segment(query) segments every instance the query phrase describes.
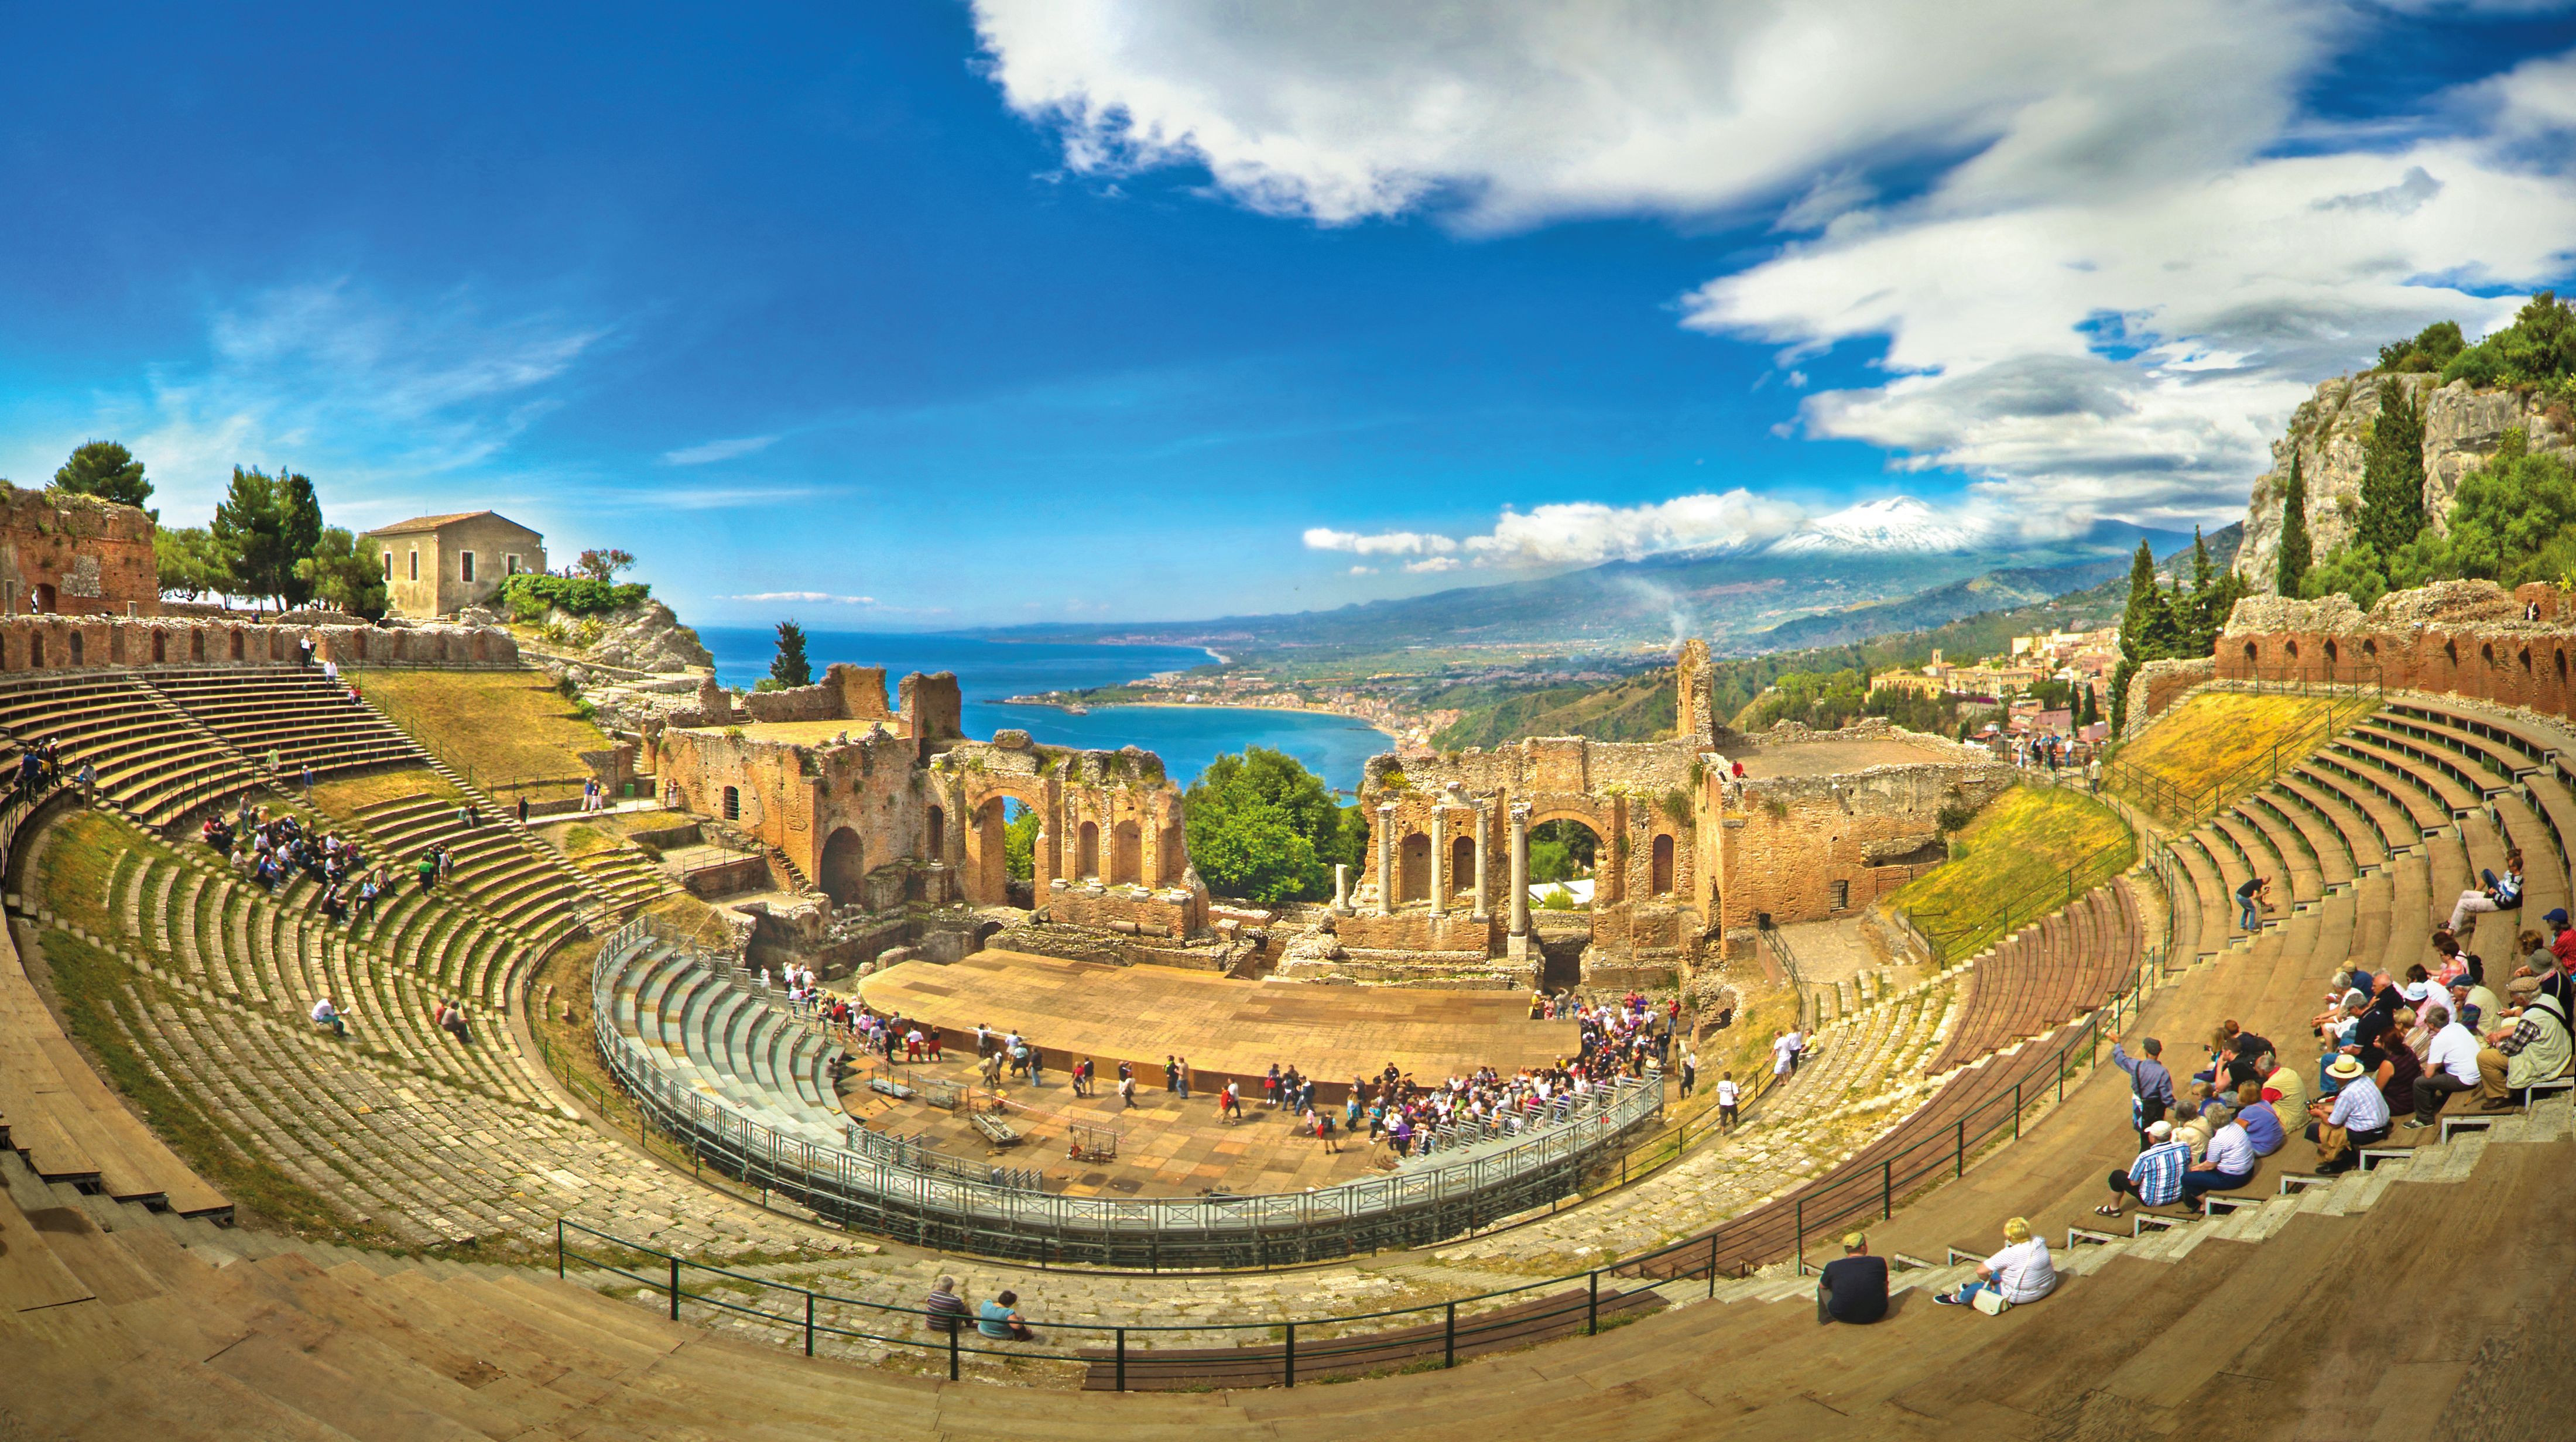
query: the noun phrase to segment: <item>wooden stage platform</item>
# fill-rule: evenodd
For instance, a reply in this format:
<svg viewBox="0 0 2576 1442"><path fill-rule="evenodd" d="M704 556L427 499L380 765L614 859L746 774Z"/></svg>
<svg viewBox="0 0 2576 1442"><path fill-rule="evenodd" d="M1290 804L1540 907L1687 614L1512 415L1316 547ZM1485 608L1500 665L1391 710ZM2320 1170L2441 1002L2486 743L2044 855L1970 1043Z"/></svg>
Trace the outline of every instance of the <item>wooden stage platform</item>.
<svg viewBox="0 0 2576 1442"><path fill-rule="evenodd" d="M1132 1062L1140 1090L1160 1090L1166 1054L1187 1056L1199 1091L1212 1091L1227 1078L1246 1083L1246 1100L1258 1100L1257 1081L1274 1061L1317 1080L1319 1099L1339 1102L1354 1075L1377 1076L1390 1062L1425 1086L1488 1064L1505 1073L1573 1057L1580 1045L1575 1022L1528 1020L1528 998L1520 992L1371 988L1231 979L1222 975L1149 965L1121 967L987 949L949 966L911 960L861 980L861 994L872 1007L937 1025L947 1046L968 1048L979 1021L1002 1033L1015 1029L1040 1049L1048 1070L1067 1068L1083 1055L1096 1061L1105 1093L1114 1088L1116 1062Z"/></svg>

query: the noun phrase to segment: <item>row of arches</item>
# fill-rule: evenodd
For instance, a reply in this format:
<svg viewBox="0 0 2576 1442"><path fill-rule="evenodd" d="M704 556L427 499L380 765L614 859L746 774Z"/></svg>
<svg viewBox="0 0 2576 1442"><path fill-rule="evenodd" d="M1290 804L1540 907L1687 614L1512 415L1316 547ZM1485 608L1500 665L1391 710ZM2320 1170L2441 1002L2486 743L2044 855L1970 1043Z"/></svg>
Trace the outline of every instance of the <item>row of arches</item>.
<svg viewBox="0 0 2576 1442"><path fill-rule="evenodd" d="M1534 824L1530 833L1530 880L1535 883L1577 880L1596 873L1601 862L1602 837L1589 821L1568 814ZM1432 837L1417 829L1398 842L1395 900L1400 903L1432 900ZM1671 832L1658 831L1649 842L1646 888L1649 896L1672 896L1677 886L1677 839ZM1475 886L1475 842L1473 836L1455 836L1448 839L1449 858L1444 876L1451 898L1472 894Z"/></svg>

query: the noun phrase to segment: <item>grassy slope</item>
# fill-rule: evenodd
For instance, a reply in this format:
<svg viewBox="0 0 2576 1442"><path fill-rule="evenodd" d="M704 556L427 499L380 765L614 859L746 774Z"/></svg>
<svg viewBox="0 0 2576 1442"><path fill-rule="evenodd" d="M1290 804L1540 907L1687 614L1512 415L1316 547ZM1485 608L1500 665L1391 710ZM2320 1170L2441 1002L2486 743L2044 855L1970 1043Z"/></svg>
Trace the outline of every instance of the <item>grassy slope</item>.
<svg viewBox="0 0 2576 1442"><path fill-rule="evenodd" d="M365 694L400 725L487 790L529 783L534 800L576 793L589 770L579 759L580 752L606 749L611 742L537 671L456 672L384 670L365 673ZM497 799L516 800L514 788Z"/></svg>
<svg viewBox="0 0 2576 1442"><path fill-rule="evenodd" d="M1575 686L1532 691L1469 710L1459 721L1437 734L1435 743L1446 749L1497 745L1525 736L1580 735L1603 741L1646 741L1671 736L1678 721L1673 670L1665 667L1601 687ZM1435 706L1451 704L1435 693L1428 701Z"/></svg>
<svg viewBox="0 0 2576 1442"><path fill-rule="evenodd" d="M2109 770L2113 792L2166 820L2185 820L2172 806L2156 804L2172 797L2160 787L2133 782L2130 772L2143 772L2166 784L2197 795L2251 762L2270 756L2275 743L2293 736L2311 736L2335 703L2329 698L2211 693L2194 696L2164 715L2118 752L2118 764ZM2302 751L2313 747L2312 740L2299 743Z"/></svg>
<svg viewBox="0 0 2576 1442"><path fill-rule="evenodd" d="M201 1106L190 1089L171 1085L137 1049L127 1035L148 1036L139 1008L194 1005L192 998L164 994L155 979L58 928L41 939L51 983L71 1031L96 1068L189 1167L232 1199L242 1224L266 1226L312 1239L391 1249L394 1239L379 1227L355 1219L339 1204L271 1165L221 1114ZM41 871L46 903L58 916L98 935L124 935L124 927L103 900L121 859L129 853L159 850L158 844L94 812L67 817L47 846ZM166 1068L175 1059L155 1059Z"/></svg>
<svg viewBox="0 0 2576 1442"><path fill-rule="evenodd" d="M2067 901L2069 868L2082 867L2073 884L2078 892L2126 868L2135 858L2135 841L2116 811L2078 791L2019 785L2001 795L1952 840L1950 860L1913 881L1890 898L1889 907L1912 914L1927 933L1934 933L1945 962L1968 955L2014 926Z"/></svg>

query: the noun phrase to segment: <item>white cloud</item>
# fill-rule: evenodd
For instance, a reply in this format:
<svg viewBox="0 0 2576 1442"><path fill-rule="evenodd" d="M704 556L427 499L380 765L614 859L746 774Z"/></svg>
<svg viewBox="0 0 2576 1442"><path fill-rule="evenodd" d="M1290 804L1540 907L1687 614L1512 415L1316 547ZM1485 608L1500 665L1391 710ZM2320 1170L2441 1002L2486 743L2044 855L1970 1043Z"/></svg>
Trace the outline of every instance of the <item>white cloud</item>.
<svg viewBox="0 0 2576 1442"><path fill-rule="evenodd" d="M711 441L665 452L660 459L663 464L674 466L691 466L711 463L756 453L773 445L783 437L778 434L763 435Z"/></svg>
<svg viewBox="0 0 2576 1442"><path fill-rule="evenodd" d="M1069 168L1107 176L1178 161L1206 165L1220 190L1256 209L1340 224L1436 203L1472 226L1519 225L1566 215L1643 212L1700 215L1805 191L1808 224L1853 201L1870 183L1858 164L1956 153L2010 137L2019 118L2042 112L2053 141L2024 141L1997 176L2080 172L2106 179L2168 168L2283 108L2283 77L2304 67L2333 11L2319 4L2193 0L2143 7L2112 0L1976 0L1944 7L1851 0L1494 0L1468 7L1341 1L1214 7L1187 0L976 0L976 24L1007 104L1059 128Z"/></svg>
<svg viewBox="0 0 2576 1442"><path fill-rule="evenodd" d="M719 595L713 599L738 602L770 604L777 603L845 605L874 607L879 604L873 597L844 595L818 591L777 591L745 594Z"/></svg>
<svg viewBox="0 0 2576 1442"><path fill-rule="evenodd" d="M1432 555L1456 551L1458 543L1447 536L1406 531L1364 534L1317 527L1306 530L1303 535L1304 544L1309 549L1347 552L1362 555Z"/></svg>
<svg viewBox="0 0 2576 1442"><path fill-rule="evenodd" d="M2448 317L2481 334L2519 303L2491 293L2547 285L2576 269L2576 53L2537 56L2403 113L2360 123L2302 113L2300 97L2341 49L2389 42L2386 17L2330 0L2186 0L2144 7L2113 0L1972 0L1941 7L1838 0L1496 0L1481 6L1386 6L1351 0L1224 8L1172 0L976 0L977 25L1006 103L1057 128L1071 169L1109 175L1170 163L1205 166L1217 192L1254 209L1332 224L1420 212L1478 231L1605 213L1769 221L1795 239L1686 295L1685 325L1771 346L1792 390L1838 342L1861 342L1887 378L1805 395L1792 430L1888 448L1899 470L1964 470L1994 506L2167 522L2212 518L2236 508L2292 408L2321 378L2367 363L2380 343ZM1464 554L1567 562L1627 555L1770 524L1758 518L1667 522L1657 509L1569 506L1512 515Z"/></svg>
<svg viewBox="0 0 2576 1442"><path fill-rule="evenodd" d="M1436 556L1427 559L1405 563L1404 570L1409 573L1420 574L1449 572L1459 569L1462 563L1453 556Z"/></svg>
<svg viewBox="0 0 2576 1442"><path fill-rule="evenodd" d="M89 426L100 433L121 432L150 467L166 515L201 515L219 498L233 465L290 466L313 475L334 521L371 524L436 506L442 489L471 476L487 504L525 496L522 478L506 473L511 444L558 404L560 386L579 362L606 341L608 332L548 314L494 315L475 294L458 290L422 306L397 306L354 282L335 280L259 292L210 316L205 359L152 366L139 392L99 396Z"/></svg>
<svg viewBox="0 0 2576 1442"><path fill-rule="evenodd" d="M1348 568L1347 574L1354 576L1361 576L1378 574L1379 568L1365 565L1354 564Z"/></svg>
<svg viewBox="0 0 2576 1442"><path fill-rule="evenodd" d="M1791 531L1807 514L1798 504L1757 495L1740 487L1721 493L1698 493L1652 504L1618 507L1596 502L1552 503L1523 512L1506 508L1490 533L1468 539L1464 545L1480 564L1525 565L1579 565L1688 549L1749 547L1773 540Z"/></svg>

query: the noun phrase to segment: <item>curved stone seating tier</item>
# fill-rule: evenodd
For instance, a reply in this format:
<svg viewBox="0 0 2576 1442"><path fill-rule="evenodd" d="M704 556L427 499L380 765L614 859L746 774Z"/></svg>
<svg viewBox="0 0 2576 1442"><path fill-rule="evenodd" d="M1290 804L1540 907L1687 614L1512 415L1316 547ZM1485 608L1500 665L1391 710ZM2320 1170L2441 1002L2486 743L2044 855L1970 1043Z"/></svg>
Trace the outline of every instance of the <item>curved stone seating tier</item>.
<svg viewBox="0 0 2576 1442"><path fill-rule="evenodd" d="M2097 888L2074 905L2014 935L1968 968L1965 999L1947 1045L1926 1070L1936 1074L2056 1026L2099 1005L2128 982L2144 952L2135 901L2125 884Z"/></svg>
<svg viewBox="0 0 2576 1442"><path fill-rule="evenodd" d="M0 726L14 742L4 759L14 764L17 747L50 739L62 746L67 776L85 762L95 768L101 795L148 825L163 825L226 788L246 781L247 764L216 737L125 672L81 672L0 682Z"/></svg>
<svg viewBox="0 0 2576 1442"><path fill-rule="evenodd" d="M674 947L657 947L636 956L604 979L613 990L615 1022L621 1033L637 1041L669 1071L702 1094L720 1098L758 1122L817 1146L843 1146L846 1115L839 1109L831 1075L843 1052L744 984L726 965L708 963Z"/></svg>
<svg viewBox="0 0 2576 1442"><path fill-rule="evenodd" d="M450 886L512 929L529 947L540 952L583 926L583 912L605 903L584 888L582 880L558 854L534 841L513 823L486 814L481 825L468 828L458 820L456 800L423 795L385 801L359 808L351 819L398 861L398 872L411 865L434 844L445 845L453 859ZM400 878L408 889L417 889L413 877L405 871Z"/></svg>
<svg viewBox="0 0 2576 1442"><path fill-rule="evenodd" d="M197 671L158 670L142 673L142 681L246 756L264 763L273 749L288 773L307 767L323 773L426 759L423 749L370 708L350 702L343 687L332 686L318 670L265 668Z"/></svg>
<svg viewBox="0 0 2576 1442"><path fill-rule="evenodd" d="M230 873L208 848L128 832L105 898L118 926L95 940L133 974L111 1011L122 1045L190 1094L257 1158L412 1247L494 1236L543 1243L562 1214L634 1235L661 1233L704 1247L722 1236L706 1219L729 1210L724 1200L640 1157L558 1105L519 1046L499 1006L510 985L505 968L526 953L507 934L440 895L416 904L393 932L343 931L309 910L309 881L275 898ZM463 1000L472 1018L468 1043L437 1029L431 1012L440 998ZM348 1038L337 1039L308 1021L309 1007L326 994L348 1015ZM39 849L54 842L49 826L21 861L31 905L42 905Z"/></svg>

